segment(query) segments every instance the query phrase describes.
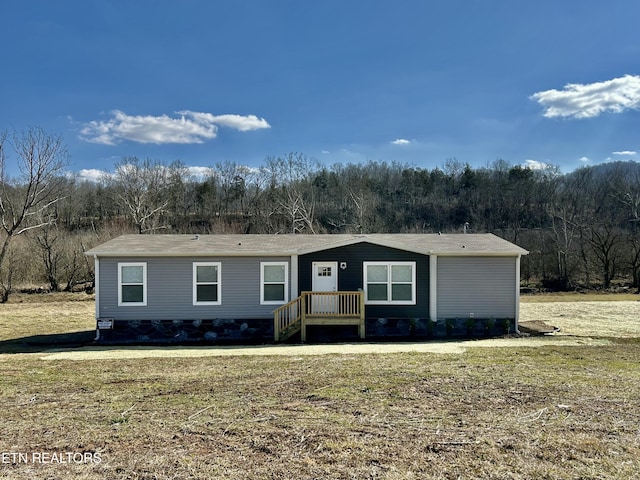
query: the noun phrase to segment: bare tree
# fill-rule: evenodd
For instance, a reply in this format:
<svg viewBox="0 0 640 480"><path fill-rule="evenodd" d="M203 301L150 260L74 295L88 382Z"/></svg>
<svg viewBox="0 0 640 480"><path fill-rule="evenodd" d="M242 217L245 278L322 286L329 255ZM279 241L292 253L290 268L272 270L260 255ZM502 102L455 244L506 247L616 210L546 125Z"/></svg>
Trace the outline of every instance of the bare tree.
<svg viewBox="0 0 640 480"><path fill-rule="evenodd" d="M621 175L618 188L617 198L628 210L628 218L627 239L628 247L627 262L631 271L632 277L632 285L640 294L640 232L639 228L640 220L640 169L629 174Z"/></svg>
<svg viewBox="0 0 640 480"><path fill-rule="evenodd" d="M103 179L104 183L111 187L115 193L116 200L131 219L139 233L147 233L168 227L160 223L161 216L168 207L170 199L167 194L167 188L170 182L170 171L163 163L147 159L142 162L136 157L126 157L115 165L115 172L111 175L106 175Z"/></svg>
<svg viewBox="0 0 640 480"><path fill-rule="evenodd" d="M0 303L7 302L12 285L13 267L7 253L13 238L24 233L54 223L55 217L49 208L62 198L61 186L63 183L61 175L63 169L68 163L69 155L61 137L49 135L42 128L32 127L22 133L15 133L10 137L6 132L0 134L0 217L3 239L0 248ZM7 146L13 151L15 164L19 174L14 180L8 176Z"/></svg>
<svg viewBox="0 0 640 480"><path fill-rule="evenodd" d="M51 291L57 292L60 291L59 270L62 256L59 248L61 239L58 229L53 225L42 228L41 232L35 236L35 242L41 254L42 261Z"/></svg>
<svg viewBox="0 0 640 480"><path fill-rule="evenodd" d="M290 153L284 158L267 158L267 169L271 176L271 187L276 199L275 204L277 211L281 212L288 221L288 229L290 233L301 233L305 231L315 234L315 200L310 185L310 180L319 168L318 162L298 153Z"/></svg>

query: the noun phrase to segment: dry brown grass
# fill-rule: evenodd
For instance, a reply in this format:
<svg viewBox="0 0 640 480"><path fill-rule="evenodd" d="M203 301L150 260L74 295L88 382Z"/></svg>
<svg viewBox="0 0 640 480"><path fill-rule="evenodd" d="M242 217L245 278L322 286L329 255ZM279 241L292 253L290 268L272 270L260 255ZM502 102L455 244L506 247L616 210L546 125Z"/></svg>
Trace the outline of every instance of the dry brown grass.
<svg viewBox="0 0 640 480"><path fill-rule="evenodd" d="M552 292L554 293L534 294L521 295L521 303L538 303L561 302L573 302L596 301L608 302L623 301L640 301L640 295L633 293L618 293L596 292Z"/></svg>
<svg viewBox="0 0 640 480"><path fill-rule="evenodd" d="M619 346L530 349L475 349L459 355L409 354L377 355L338 355L311 357L228 357L185 359L161 358L102 362L44 362L31 355L18 355L0 360L2 384L0 419L3 425L0 451L100 452L103 462L97 465L0 465L0 475L12 478L76 478L145 479L228 478L232 479L329 478L383 478L388 479L501 478L632 478L640 468L639 420L640 416L640 344Z"/></svg>
<svg viewBox="0 0 640 480"><path fill-rule="evenodd" d="M546 323L561 328L560 335L586 337L640 338L640 301L616 301L546 302L522 303L521 308L521 321L540 320Z"/></svg>
<svg viewBox="0 0 640 480"><path fill-rule="evenodd" d="M0 354L0 452L100 452L101 464L0 464L0 478L67 479L271 479L293 478L378 479L632 479L640 469L640 341L629 338L604 346L476 348L453 354L414 353L220 357L42 361L42 354Z"/></svg>
<svg viewBox="0 0 640 480"><path fill-rule="evenodd" d="M83 331L95 329L95 311L94 296L82 293L61 293L57 294L37 294L29 295L21 294L11 295L9 303L0 304L0 341L27 337L37 335L48 335Z"/></svg>

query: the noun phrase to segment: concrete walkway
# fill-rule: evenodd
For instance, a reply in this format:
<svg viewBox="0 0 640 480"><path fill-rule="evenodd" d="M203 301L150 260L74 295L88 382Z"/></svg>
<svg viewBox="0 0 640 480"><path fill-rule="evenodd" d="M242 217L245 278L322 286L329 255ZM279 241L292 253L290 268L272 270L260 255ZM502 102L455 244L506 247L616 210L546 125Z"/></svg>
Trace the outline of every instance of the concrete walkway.
<svg viewBox="0 0 640 480"><path fill-rule="evenodd" d="M198 347L178 346L141 346L121 347L95 346L72 349L57 349L39 353L40 358L44 360L99 360L148 358L159 357L182 358L197 357L263 355L298 356L339 354L343 355L366 354L386 354L408 352L443 354L462 354L470 348L510 348L554 346L604 346L612 343L607 340L584 337L554 336L538 337L505 338L474 340L417 342L413 343L363 343L300 345L225 346Z"/></svg>

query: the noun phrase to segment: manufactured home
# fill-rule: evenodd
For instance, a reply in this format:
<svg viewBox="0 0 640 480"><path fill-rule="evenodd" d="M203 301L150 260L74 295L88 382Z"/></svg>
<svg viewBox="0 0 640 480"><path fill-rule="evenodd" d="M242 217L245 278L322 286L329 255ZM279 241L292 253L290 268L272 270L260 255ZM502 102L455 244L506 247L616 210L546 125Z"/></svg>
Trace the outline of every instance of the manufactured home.
<svg viewBox="0 0 640 480"><path fill-rule="evenodd" d="M85 252L95 260L97 341L122 343L257 342L322 340L325 335L347 339L438 338L456 336L496 335L518 331L520 261L526 250L492 234L215 235L123 235Z"/></svg>

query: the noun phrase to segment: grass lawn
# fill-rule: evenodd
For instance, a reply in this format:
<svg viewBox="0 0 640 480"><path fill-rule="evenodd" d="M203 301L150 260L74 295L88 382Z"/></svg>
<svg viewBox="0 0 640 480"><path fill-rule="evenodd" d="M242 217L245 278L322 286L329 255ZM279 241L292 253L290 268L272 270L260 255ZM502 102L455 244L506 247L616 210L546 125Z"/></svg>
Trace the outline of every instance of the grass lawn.
<svg viewBox="0 0 640 480"><path fill-rule="evenodd" d="M5 304L0 304L0 341L44 335L71 333L95 329L95 309L94 296L81 293L61 294L16 294L11 296L9 302Z"/></svg>
<svg viewBox="0 0 640 480"><path fill-rule="evenodd" d="M640 464L640 339L625 337L605 346L477 348L454 354L412 353L299 356L244 356L86 360L42 360L43 353L0 353L0 478L65 479L244 479L379 479L636 479ZM58 334L57 318L77 331L93 326L92 303L65 299L59 307L45 306L40 314L35 306L28 315L28 325L16 328L21 336L37 335L39 322L48 321ZM23 310L0 304L0 333L5 340L11 335L5 319Z"/></svg>

